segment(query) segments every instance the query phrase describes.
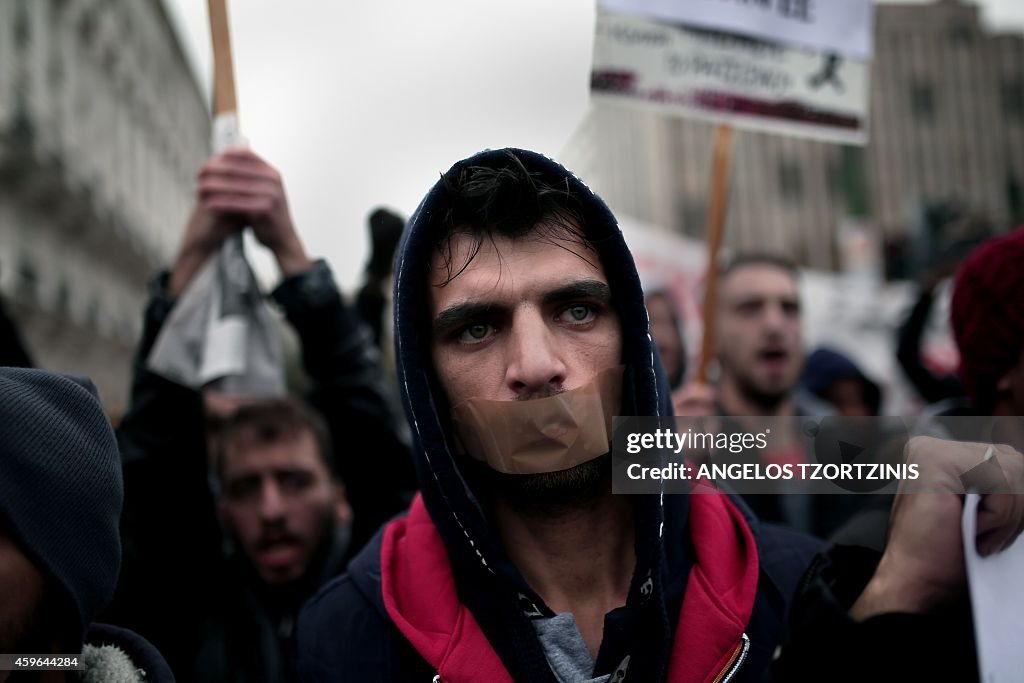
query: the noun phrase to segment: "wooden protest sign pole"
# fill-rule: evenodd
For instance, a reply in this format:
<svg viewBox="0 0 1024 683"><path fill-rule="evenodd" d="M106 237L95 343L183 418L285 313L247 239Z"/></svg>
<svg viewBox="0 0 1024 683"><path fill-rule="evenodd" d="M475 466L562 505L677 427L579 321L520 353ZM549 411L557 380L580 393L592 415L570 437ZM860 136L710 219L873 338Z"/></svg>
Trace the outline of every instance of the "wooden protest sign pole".
<svg viewBox="0 0 1024 683"><path fill-rule="evenodd" d="M717 302L718 262L728 205L729 170L733 145L733 129L730 124L722 123L716 126L714 139L709 208L706 235L708 256L705 280L705 293L703 309L703 338L696 378L696 382L707 383L709 365L715 354L714 326Z"/></svg>
<svg viewBox="0 0 1024 683"><path fill-rule="evenodd" d="M214 78L214 93L213 112L214 116L237 111L237 105L227 5L227 0L208 0L208 9L213 52Z"/></svg>

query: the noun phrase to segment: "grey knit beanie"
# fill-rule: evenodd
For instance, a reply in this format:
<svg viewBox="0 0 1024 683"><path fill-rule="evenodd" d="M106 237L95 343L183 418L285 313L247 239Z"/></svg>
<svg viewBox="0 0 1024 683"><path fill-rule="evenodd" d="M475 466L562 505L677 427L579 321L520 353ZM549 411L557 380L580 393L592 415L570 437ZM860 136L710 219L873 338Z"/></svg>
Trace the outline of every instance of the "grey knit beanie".
<svg viewBox="0 0 1024 683"><path fill-rule="evenodd" d="M36 370L0 368L0 514L7 522L20 546L76 609L82 637L98 611L111 600L117 581L121 555L119 519L124 498L119 454L114 434L91 382Z"/></svg>

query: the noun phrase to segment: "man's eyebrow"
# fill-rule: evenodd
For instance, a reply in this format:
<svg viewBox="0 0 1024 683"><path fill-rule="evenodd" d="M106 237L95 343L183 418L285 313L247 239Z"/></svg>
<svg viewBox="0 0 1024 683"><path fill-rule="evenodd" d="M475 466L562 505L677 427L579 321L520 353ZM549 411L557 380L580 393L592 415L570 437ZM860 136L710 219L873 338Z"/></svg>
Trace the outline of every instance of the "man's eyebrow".
<svg viewBox="0 0 1024 683"><path fill-rule="evenodd" d="M453 305L439 312L433 319L432 326L435 336L444 336L462 327L475 320L486 317L494 313L500 307L488 302L470 301Z"/></svg>
<svg viewBox="0 0 1024 683"><path fill-rule="evenodd" d="M768 295L761 293L750 293L740 295L732 299L732 305L763 304L772 301L777 301L784 304L793 304L800 305L801 299L798 294Z"/></svg>
<svg viewBox="0 0 1024 683"><path fill-rule="evenodd" d="M453 305L440 311L432 321L433 334L438 337L443 337L461 328L474 321L490 317L503 310L501 305L493 302L479 301L468 301ZM594 279L583 279L558 286L545 293L542 298L543 304L548 305L579 300L595 300L607 305L611 300L611 291L607 283Z"/></svg>
<svg viewBox="0 0 1024 683"><path fill-rule="evenodd" d="M583 279L560 286L545 293L543 299L544 304L548 305L579 300L595 300L606 305L611 303L611 291L609 285L601 280L591 279Z"/></svg>

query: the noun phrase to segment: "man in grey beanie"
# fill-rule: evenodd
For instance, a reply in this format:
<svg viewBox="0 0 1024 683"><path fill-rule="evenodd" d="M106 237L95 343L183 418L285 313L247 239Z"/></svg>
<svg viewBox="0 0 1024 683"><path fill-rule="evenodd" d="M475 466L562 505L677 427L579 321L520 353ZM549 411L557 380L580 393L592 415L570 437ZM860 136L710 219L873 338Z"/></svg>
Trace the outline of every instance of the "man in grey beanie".
<svg viewBox="0 0 1024 683"><path fill-rule="evenodd" d="M97 613L109 602L117 582L121 552L118 526L123 499L119 454L114 436L91 382L35 370L0 368L0 597L0 655L77 655L78 671L50 671L48 680L173 682L169 668L152 645L130 631L92 623ZM0 683L19 680L16 664L4 661L0 669Z"/></svg>

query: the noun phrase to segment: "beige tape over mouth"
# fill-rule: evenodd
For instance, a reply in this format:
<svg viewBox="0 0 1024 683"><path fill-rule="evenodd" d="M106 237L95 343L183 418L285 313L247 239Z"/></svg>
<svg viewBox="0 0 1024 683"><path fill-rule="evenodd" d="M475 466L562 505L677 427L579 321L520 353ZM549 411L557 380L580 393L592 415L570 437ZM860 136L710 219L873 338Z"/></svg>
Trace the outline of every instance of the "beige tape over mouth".
<svg viewBox="0 0 1024 683"><path fill-rule="evenodd" d="M597 458L609 451L612 434L612 418L620 409L624 365L599 372L591 382L578 388L549 397L522 401L499 401L471 398L453 407L452 412L455 429L463 451L475 459L486 462L492 469L509 474L526 474L549 473L568 469Z"/></svg>

